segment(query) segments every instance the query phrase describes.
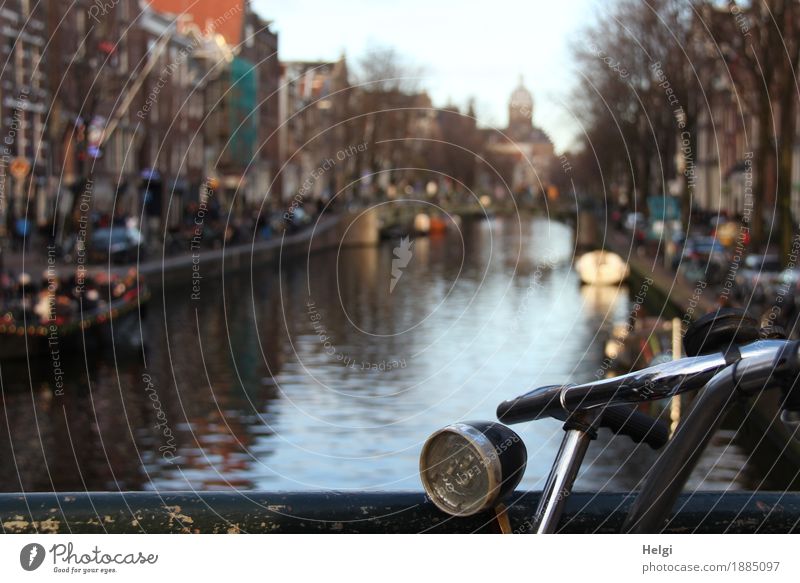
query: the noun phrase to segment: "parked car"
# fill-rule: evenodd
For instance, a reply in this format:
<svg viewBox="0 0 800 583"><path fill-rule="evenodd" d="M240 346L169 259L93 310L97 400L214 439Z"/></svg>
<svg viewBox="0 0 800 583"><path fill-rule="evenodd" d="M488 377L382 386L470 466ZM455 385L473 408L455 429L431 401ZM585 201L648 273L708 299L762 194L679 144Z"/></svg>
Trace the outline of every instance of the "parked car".
<svg viewBox="0 0 800 583"><path fill-rule="evenodd" d="M645 217L643 213L639 212L631 212L627 214L625 220L624 225L627 230L633 230L637 228L644 228L647 222Z"/></svg>
<svg viewBox="0 0 800 583"><path fill-rule="evenodd" d="M683 229L681 221L677 220L671 220L667 221L659 220L653 220L650 225L648 231L648 239L656 241L660 240L664 242L671 240L675 241L675 235L682 233Z"/></svg>
<svg viewBox="0 0 800 583"><path fill-rule="evenodd" d="M752 254L745 257L735 278L736 285L735 290L736 298L747 303L762 304L766 299L767 293L772 291L781 282L782 270L779 256L775 254Z"/></svg>
<svg viewBox="0 0 800 583"><path fill-rule="evenodd" d="M766 301L756 311L761 313L761 326L778 326L783 328L790 338L797 339L800 334L800 298L800 268L785 268L779 275L776 283L767 293Z"/></svg>
<svg viewBox="0 0 800 583"><path fill-rule="evenodd" d="M713 236L723 244L727 248L733 247L738 242L745 246L749 245L750 241L749 230L743 229L739 222L731 221L720 223L714 230Z"/></svg>
<svg viewBox="0 0 800 583"><path fill-rule="evenodd" d="M686 239L681 254L673 260L674 269L683 271L687 278L695 280L702 280L714 284L722 281L729 264L728 254L723 245L713 237L705 236L691 236Z"/></svg>
<svg viewBox="0 0 800 583"><path fill-rule="evenodd" d="M140 231L133 227L118 226L111 228L99 228L92 234L88 247L88 254L90 262L107 262L110 258L111 263L132 263L142 258L144 240Z"/></svg>
<svg viewBox="0 0 800 583"><path fill-rule="evenodd" d="M793 268L784 269L780 274L778 280L778 286L782 286L784 293L796 295L800 294L800 268L795 267Z"/></svg>
<svg viewBox="0 0 800 583"><path fill-rule="evenodd" d="M636 241L644 241L648 227L647 221L643 213L639 212L631 212L626 216L624 226L625 224L625 229L632 232Z"/></svg>

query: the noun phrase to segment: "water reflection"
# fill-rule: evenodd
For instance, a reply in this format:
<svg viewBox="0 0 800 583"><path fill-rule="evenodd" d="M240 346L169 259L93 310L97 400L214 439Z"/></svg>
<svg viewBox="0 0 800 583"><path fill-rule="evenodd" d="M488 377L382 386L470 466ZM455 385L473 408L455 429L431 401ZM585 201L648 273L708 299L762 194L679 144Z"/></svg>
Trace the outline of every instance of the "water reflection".
<svg viewBox="0 0 800 583"><path fill-rule="evenodd" d="M67 391L62 399L51 395L44 366L3 363L3 414L0 430L0 488L7 491L109 489L418 489L417 456L423 440L434 428L459 419L493 418L497 402L539 385L591 379L603 361L602 348L612 323L626 320L632 304L626 287L604 290L582 288L572 268L572 232L562 224L534 219L464 222L459 232L413 241L412 258L391 290L394 243L315 255L308 261L285 258L279 273L269 267L202 283L202 301L191 301L188 289L173 289L155 300L145 325L148 342L144 354L75 355L69 362ZM654 453L625 439L602 435L592 448L577 488L619 490L633 487L652 462ZM560 423L544 421L518 427L529 449L530 465L522 487L540 487L561 437ZM734 471L708 476L702 487L742 487L744 478ZM721 453L734 466L743 460L734 445Z"/></svg>

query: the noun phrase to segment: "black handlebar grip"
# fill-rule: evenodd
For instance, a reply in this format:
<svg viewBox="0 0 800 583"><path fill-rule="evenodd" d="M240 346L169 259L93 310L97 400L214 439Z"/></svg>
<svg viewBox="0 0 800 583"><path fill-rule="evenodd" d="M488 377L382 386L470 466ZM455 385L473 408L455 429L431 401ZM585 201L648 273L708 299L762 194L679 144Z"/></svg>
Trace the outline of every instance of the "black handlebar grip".
<svg viewBox="0 0 800 583"><path fill-rule="evenodd" d="M668 443L670 431L668 424L661 420L638 411L634 405L618 404L606 406L598 425L607 428L620 435L626 435L638 443L644 442L656 450ZM525 422L548 417L552 417L565 421L568 415L560 405L559 396L564 387L563 385L550 385L502 403L497 408L497 417L502 422L510 424Z"/></svg>
<svg viewBox="0 0 800 583"><path fill-rule="evenodd" d="M616 434L626 435L636 442L644 442L654 449L658 449L664 446L669 441L670 429L668 424L662 420L638 411L634 405L613 405L605 408L600 419L600 426L608 428Z"/></svg>
<svg viewBox="0 0 800 583"><path fill-rule="evenodd" d="M538 419L553 417L564 420L565 416L560 403L560 394L566 385L549 385L534 390L513 399L502 402L497 408L496 412L498 419L502 422L509 424L526 422Z"/></svg>

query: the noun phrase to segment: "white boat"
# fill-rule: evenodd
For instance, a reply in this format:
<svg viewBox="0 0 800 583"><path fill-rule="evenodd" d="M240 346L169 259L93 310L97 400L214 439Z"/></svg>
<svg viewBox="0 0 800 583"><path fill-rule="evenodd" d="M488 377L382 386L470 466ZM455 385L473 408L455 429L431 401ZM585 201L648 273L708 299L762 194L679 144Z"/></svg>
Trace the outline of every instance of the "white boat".
<svg viewBox="0 0 800 583"><path fill-rule="evenodd" d="M616 254L605 250L596 250L583 255L575 262L575 268L579 275L583 283L590 285L615 285L625 280L629 274L629 267L626 261Z"/></svg>

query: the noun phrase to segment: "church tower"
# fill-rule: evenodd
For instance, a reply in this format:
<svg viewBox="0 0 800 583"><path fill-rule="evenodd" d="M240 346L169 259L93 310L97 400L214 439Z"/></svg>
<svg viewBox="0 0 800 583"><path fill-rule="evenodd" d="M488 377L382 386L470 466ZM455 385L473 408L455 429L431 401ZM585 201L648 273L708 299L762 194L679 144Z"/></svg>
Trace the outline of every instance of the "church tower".
<svg viewBox="0 0 800 583"><path fill-rule="evenodd" d="M519 84L512 93L509 103L509 129L523 132L532 129L533 109L533 99L531 93L524 87L522 75L520 77Z"/></svg>

